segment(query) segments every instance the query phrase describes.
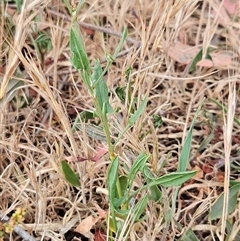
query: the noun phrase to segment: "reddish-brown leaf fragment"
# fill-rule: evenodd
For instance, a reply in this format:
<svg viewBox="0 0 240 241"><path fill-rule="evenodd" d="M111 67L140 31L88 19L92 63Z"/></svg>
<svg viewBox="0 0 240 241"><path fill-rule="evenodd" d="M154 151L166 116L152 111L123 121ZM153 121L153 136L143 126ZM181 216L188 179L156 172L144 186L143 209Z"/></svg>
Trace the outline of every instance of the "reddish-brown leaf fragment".
<svg viewBox="0 0 240 241"><path fill-rule="evenodd" d="M84 235L86 235L99 220L106 217L107 214L108 213L101 209L98 209L98 215L97 217L93 217L92 215L89 216L83 220L82 221L76 228L75 231Z"/></svg>
<svg viewBox="0 0 240 241"><path fill-rule="evenodd" d="M203 172L207 174L208 173L212 173L213 172L213 168L208 165L209 164L203 164L202 168Z"/></svg>
<svg viewBox="0 0 240 241"><path fill-rule="evenodd" d="M98 229L97 229L95 233L94 240L97 241L106 241L106 234L102 231L104 230Z"/></svg>

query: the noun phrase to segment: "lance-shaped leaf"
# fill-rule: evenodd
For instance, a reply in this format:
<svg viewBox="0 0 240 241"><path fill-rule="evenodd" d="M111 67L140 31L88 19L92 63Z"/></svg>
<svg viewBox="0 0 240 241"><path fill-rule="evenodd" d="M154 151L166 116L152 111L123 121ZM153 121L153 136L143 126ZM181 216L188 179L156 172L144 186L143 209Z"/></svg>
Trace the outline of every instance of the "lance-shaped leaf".
<svg viewBox="0 0 240 241"><path fill-rule="evenodd" d="M65 177L68 182L72 185L76 187L79 187L80 185L79 179L79 175L74 172L71 168L69 164L65 161L61 161L61 166Z"/></svg>

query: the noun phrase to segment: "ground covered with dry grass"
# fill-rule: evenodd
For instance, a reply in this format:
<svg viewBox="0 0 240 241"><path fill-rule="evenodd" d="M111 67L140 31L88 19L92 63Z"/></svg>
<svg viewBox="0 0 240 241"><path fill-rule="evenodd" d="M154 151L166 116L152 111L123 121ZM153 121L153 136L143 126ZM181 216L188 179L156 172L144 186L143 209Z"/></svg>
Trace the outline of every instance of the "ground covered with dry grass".
<svg viewBox="0 0 240 241"><path fill-rule="evenodd" d="M115 150L120 159L119 175L124 174L126 167L130 168L134 160L143 151L152 155L146 164L157 177L175 171L178 167L179 157L187 131L202 100L206 98L194 126L188 170L197 170L197 174L179 188L176 203L172 203L175 187L161 188L162 194L161 200L157 202L149 201L144 211L142 219L135 223L127 222L129 237L121 233L115 240L194 240L186 235L193 232L198 240L240 240L240 215L238 191L233 195L229 186L234 182L239 181L240 157L240 81L239 69L240 41L239 10L238 1L214 1L134 0L130 1L86 0L81 9L78 19L85 47L92 65L95 59L100 59L102 67L106 65L106 53L112 54L117 46L124 26L128 27L128 36L117 59L104 76L109 90L109 101L118 112L108 117L114 139L114 132L125 128L130 108L139 106L143 96L148 95L148 102L145 112L122 137ZM21 236L26 235L25 240L114 240L108 235L108 216L99 213L109 212L109 205L106 178L110 162L105 141L105 136L98 121L93 119L80 123L74 128L78 115L93 108L93 102L79 74L73 67L70 60L72 54L69 47L69 34L71 26L71 17L63 1L35 1L23 1L22 11L18 12L17 5L12 1L1 1L0 60L1 101L0 130L0 214L1 220L0 231L11 216L19 207L24 209L24 220L20 219L17 227L27 232L19 235L15 231L5 235L5 240L23 240ZM75 188L66 181L60 163L64 159L80 176L81 187ZM224 205L219 209L220 217L208 219L215 201L224 193ZM135 191L146 183L140 174L134 180ZM86 229L80 232L73 231L87 218ZM120 89L125 95L125 100L118 97L116 93ZM193 61L201 49L200 61ZM88 218L98 214L102 217L96 220ZM229 214L227 210L227 199L232 207ZM173 211L171 218L168 214Z"/></svg>

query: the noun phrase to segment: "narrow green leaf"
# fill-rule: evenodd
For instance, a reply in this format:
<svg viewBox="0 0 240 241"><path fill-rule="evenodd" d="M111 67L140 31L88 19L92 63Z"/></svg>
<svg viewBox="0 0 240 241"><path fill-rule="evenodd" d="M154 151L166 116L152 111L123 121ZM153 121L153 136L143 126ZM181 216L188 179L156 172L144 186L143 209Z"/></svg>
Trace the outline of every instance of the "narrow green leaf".
<svg viewBox="0 0 240 241"><path fill-rule="evenodd" d="M167 174L159 178L154 180L148 184L149 186L160 185L164 187L169 187L178 186L185 182L194 176L195 176L196 172L197 171L190 171L186 172L178 172Z"/></svg>
<svg viewBox="0 0 240 241"><path fill-rule="evenodd" d="M229 236L233 233L231 232L235 232L236 224L235 222L234 225L234 226L227 220L226 225L227 233ZM240 232L236 232L238 233L235 235L236 236L231 238L235 238L233 239L237 241L240 240ZM233 220L232 222L234 222Z"/></svg>
<svg viewBox="0 0 240 241"><path fill-rule="evenodd" d="M109 198L112 220L115 231L117 228L117 224L115 214L115 210L114 201L116 197L116 185L118 176L119 158L117 155L113 160L109 169L107 177L107 182L109 193Z"/></svg>
<svg viewBox="0 0 240 241"><path fill-rule="evenodd" d="M16 4L18 13L22 12L21 11L22 6L23 4L23 0L14 0Z"/></svg>
<svg viewBox="0 0 240 241"><path fill-rule="evenodd" d="M138 120L145 110L146 108L147 103L148 99L147 101L147 96L144 97L146 98L144 98L136 112L133 114L131 114L131 116L128 121L129 124L132 125Z"/></svg>
<svg viewBox="0 0 240 241"><path fill-rule="evenodd" d="M190 127L185 140L180 156L179 161L178 171L182 172L186 171L186 168L189 161L190 152L191 148L192 134L194 125L197 117L202 106L204 101L205 101L205 97L201 102L197 110Z"/></svg>
<svg viewBox="0 0 240 241"><path fill-rule="evenodd" d="M201 61L203 57L203 50L201 49L197 54L190 64L188 69L188 73L189 73L194 70L197 64L197 63ZM211 60L212 62L212 58L210 54L211 49L209 48L207 48L207 52L205 58L206 59Z"/></svg>
<svg viewBox="0 0 240 241"><path fill-rule="evenodd" d="M118 155L112 162L109 169L107 179L107 183L109 191L109 196L110 202L114 203L113 202L116 194L116 183L118 176L118 174L119 160Z"/></svg>
<svg viewBox="0 0 240 241"><path fill-rule="evenodd" d="M150 157L150 155L146 155L145 152L142 152L136 159L134 162L132 167L128 175L129 185L129 190L130 190L135 177L138 171L143 170L143 169L146 165L146 163Z"/></svg>
<svg viewBox="0 0 240 241"><path fill-rule="evenodd" d="M207 137L202 141L198 149L198 152L200 152L207 147L208 144L213 140L214 136L214 131L216 130L212 129L211 130L211 131Z"/></svg>
<svg viewBox="0 0 240 241"><path fill-rule="evenodd" d="M69 0L64 0L64 2L67 7L70 14L72 14L72 8L69 2Z"/></svg>
<svg viewBox="0 0 240 241"><path fill-rule="evenodd" d="M215 220L222 217L223 204L224 200L224 193L222 193L217 200L213 205L209 215L209 219L210 221ZM229 192L228 209L228 214L235 210L237 204L238 194L238 193L240 189L240 183L239 183L230 188Z"/></svg>
<svg viewBox="0 0 240 241"><path fill-rule="evenodd" d="M145 195L143 199L139 200L134 209L134 212L133 210L134 216L132 222L138 222L140 218L140 217L143 213L146 208L147 204L147 203L149 199L147 195Z"/></svg>
<svg viewBox="0 0 240 241"><path fill-rule="evenodd" d="M117 47L116 48L116 49L113 56L109 55L106 56L107 64L102 73L100 77L101 78L103 77L108 70L110 66L115 60L123 45L123 43L126 38L127 33L127 29L125 27L124 29L121 40L120 41ZM97 82L99 81L98 79Z"/></svg>
<svg viewBox="0 0 240 241"><path fill-rule="evenodd" d="M71 61L74 67L78 70L83 71L88 74L90 74L90 63L83 44L81 34L79 28L79 26L77 22L74 22L74 24L72 28L70 30L70 49L72 53L72 56Z"/></svg>
<svg viewBox="0 0 240 241"><path fill-rule="evenodd" d="M61 161L61 166L66 180L72 185L76 187L79 187L80 185L79 179L79 175L74 172L71 168L69 164L65 161Z"/></svg>
<svg viewBox="0 0 240 241"><path fill-rule="evenodd" d="M75 69L79 70L80 73L83 81L87 88L91 96L93 96L93 91L90 80L91 80L91 73L90 64L82 39L80 31L78 22L75 19L73 22L73 26L70 30L70 51L72 52L72 56L71 61Z"/></svg>
<svg viewBox="0 0 240 241"><path fill-rule="evenodd" d="M94 89L95 97L101 110L103 110L103 106L105 102L106 105L106 113L113 113L113 109L110 104L109 102L108 89L107 85L103 78L102 73L102 69L99 61L95 61L95 65L94 65L92 77L91 76L92 85Z"/></svg>
<svg viewBox="0 0 240 241"><path fill-rule="evenodd" d="M202 60L203 50L201 49L197 54L193 60L192 60L190 65L188 69L188 73L190 73L196 66L196 64Z"/></svg>
<svg viewBox="0 0 240 241"><path fill-rule="evenodd" d="M151 200L155 200L153 201L158 202L161 198L162 197L162 193L158 186L157 185L155 186L151 186L150 189L150 194L149 199ZM152 180L156 179L147 166L146 165L143 169L143 173L147 182L147 184L148 184L153 181Z"/></svg>
<svg viewBox="0 0 240 241"><path fill-rule="evenodd" d="M206 59L207 59L213 62L213 60L210 54L210 53L213 49L214 48L209 48L208 46L207 51L205 58Z"/></svg>
<svg viewBox="0 0 240 241"><path fill-rule="evenodd" d="M125 27L123 31L123 33L119 43L118 46L117 46L115 51L112 57L114 62L115 58L116 59L118 54L121 50L124 42L128 34L128 31L126 27Z"/></svg>
<svg viewBox="0 0 240 241"><path fill-rule="evenodd" d="M191 230L193 229L188 229L186 233L184 233L180 240L181 241L200 241L193 231Z"/></svg>
<svg viewBox="0 0 240 241"><path fill-rule="evenodd" d="M132 193L130 196L126 196L126 195L122 198L122 202L124 202L135 196L136 194L145 189L150 188L153 186L161 185L161 186L165 187L169 187L178 186L185 182L194 176L196 176L195 175L197 171L189 171L185 172L178 172L167 174L161 177L156 179L152 179L147 185L145 185Z"/></svg>
<svg viewBox="0 0 240 241"><path fill-rule="evenodd" d="M19 89L19 87L24 85L24 82L18 79L10 79L7 86L6 91L7 93L14 92L14 91Z"/></svg>
<svg viewBox="0 0 240 241"><path fill-rule="evenodd" d="M155 202L159 202L162 197L162 193L158 186L153 186L151 187L150 188L150 193L149 198L150 200L154 200ZM148 180L147 182L149 183Z"/></svg>
<svg viewBox="0 0 240 241"><path fill-rule="evenodd" d="M23 88L24 84L24 82L16 79L11 79L8 83L6 90L6 99L4 98L0 99L0 105L3 100L9 102L15 97L18 90L22 88Z"/></svg>
<svg viewBox="0 0 240 241"><path fill-rule="evenodd" d="M91 77L91 82L93 87L95 87L98 81L103 81L103 77L102 75L103 71L99 60L95 60L94 62L94 66L92 67L93 71Z"/></svg>
<svg viewBox="0 0 240 241"><path fill-rule="evenodd" d="M187 231L186 231L183 233L183 227L181 224L174 219L173 218L174 223L176 226L178 231L184 234L181 237L179 241L200 241L192 230L191 228L187 229ZM184 227L185 231L186 229L186 227Z"/></svg>
<svg viewBox="0 0 240 241"><path fill-rule="evenodd" d="M114 204L115 210L116 211L120 213L122 212L120 211L119 208L122 204L125 204L126 203L128 199L128 195L126 193L125 195L119 198L115 198L114 200ZM126 210L122 210L123 212L123 214L126 214L127 213ZM120 208L121 210L122 208L122 207Z"/></svg>
<svg viewBox="0 0 240 241"><path fill-rule="evenodd" d="M128 184L127 186L128 182L128 177L126 176L121 176L119 179L119 181L122 193L123 193L124 196L127 190Z"/></svg>
<svg viewBox="0 0 240 241"><path fill-rule="evenodd" d="M82 7L83 4L85 0L82 0L78 1L78 4L76 8L76 15L78 15L81 7Z"/></svg>

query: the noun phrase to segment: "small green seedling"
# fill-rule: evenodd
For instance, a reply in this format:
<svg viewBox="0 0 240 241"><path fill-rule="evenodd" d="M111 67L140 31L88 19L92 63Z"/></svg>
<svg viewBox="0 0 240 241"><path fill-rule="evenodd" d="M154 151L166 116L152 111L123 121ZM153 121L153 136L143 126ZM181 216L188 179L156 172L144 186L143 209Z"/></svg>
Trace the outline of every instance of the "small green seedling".
<svg viewBox="0 0 240 241"><path fill-rule="evenodd" d="M130 219L131 224L142 221L146 218L145 213L149 200L160 202L162 197L162 193L161 189L170 187L179 186L194 176L197 171L186 171L187 164L189 160L193 126L196 118L195 116L186 139L180 158L180 163L178 171L158 177L152 171L148 164L151 154L142 151L135 159L131 167L125 170L125 173L120 175L119 170L120 165L125 165L120 162L119 156L117 153L117 145L125 133L136 123L146 110L148 101L148 97L145 95L141 101L136 101L133 105L133 100L127 100L127 106L129 110L129 114L126 127L117 134L117 138L113 139L116 133L112 133L109 116L115 114L115 110L113 109L109 100L109 90L103 77L117 57L127 36L127 29L125 28L119 43L113 55L106 55L107 64L105 68L101 67L99 60L94 60L94 67L91 67L82 39L76 17L80 8L79 7L83 2L82 0L78 6L73 7L65 0L70 12L72 15L72 27L70 31L70 49L72 53L71 62L80 75L94 103L94 109L86 112L74 124L73 132L77 127L81 126L81 122L88 118L98 118L101 127L105 134L105 140L107 144L109 152L110 165L108 169L106 182L108 186L110 214L109 221L110 229L109 237L118 237L123 231L126 241L130 231L130 227L123 230L123 226L126 221ZM127 87L116 88L115 92L123 103L130 97L129 93L131 87L130 74L130 68L126 72L126 79ZM64 169L68 169L68 176L64 171L66 179L70 182L69 175L74 176L74 185L78 176L63 162ZM138 175L144 178L145 184L136 188L135 181ZM161 125L161 119L155 117L156 123L156 127ZM140 103L138 108L134 107Z"/></svg>

